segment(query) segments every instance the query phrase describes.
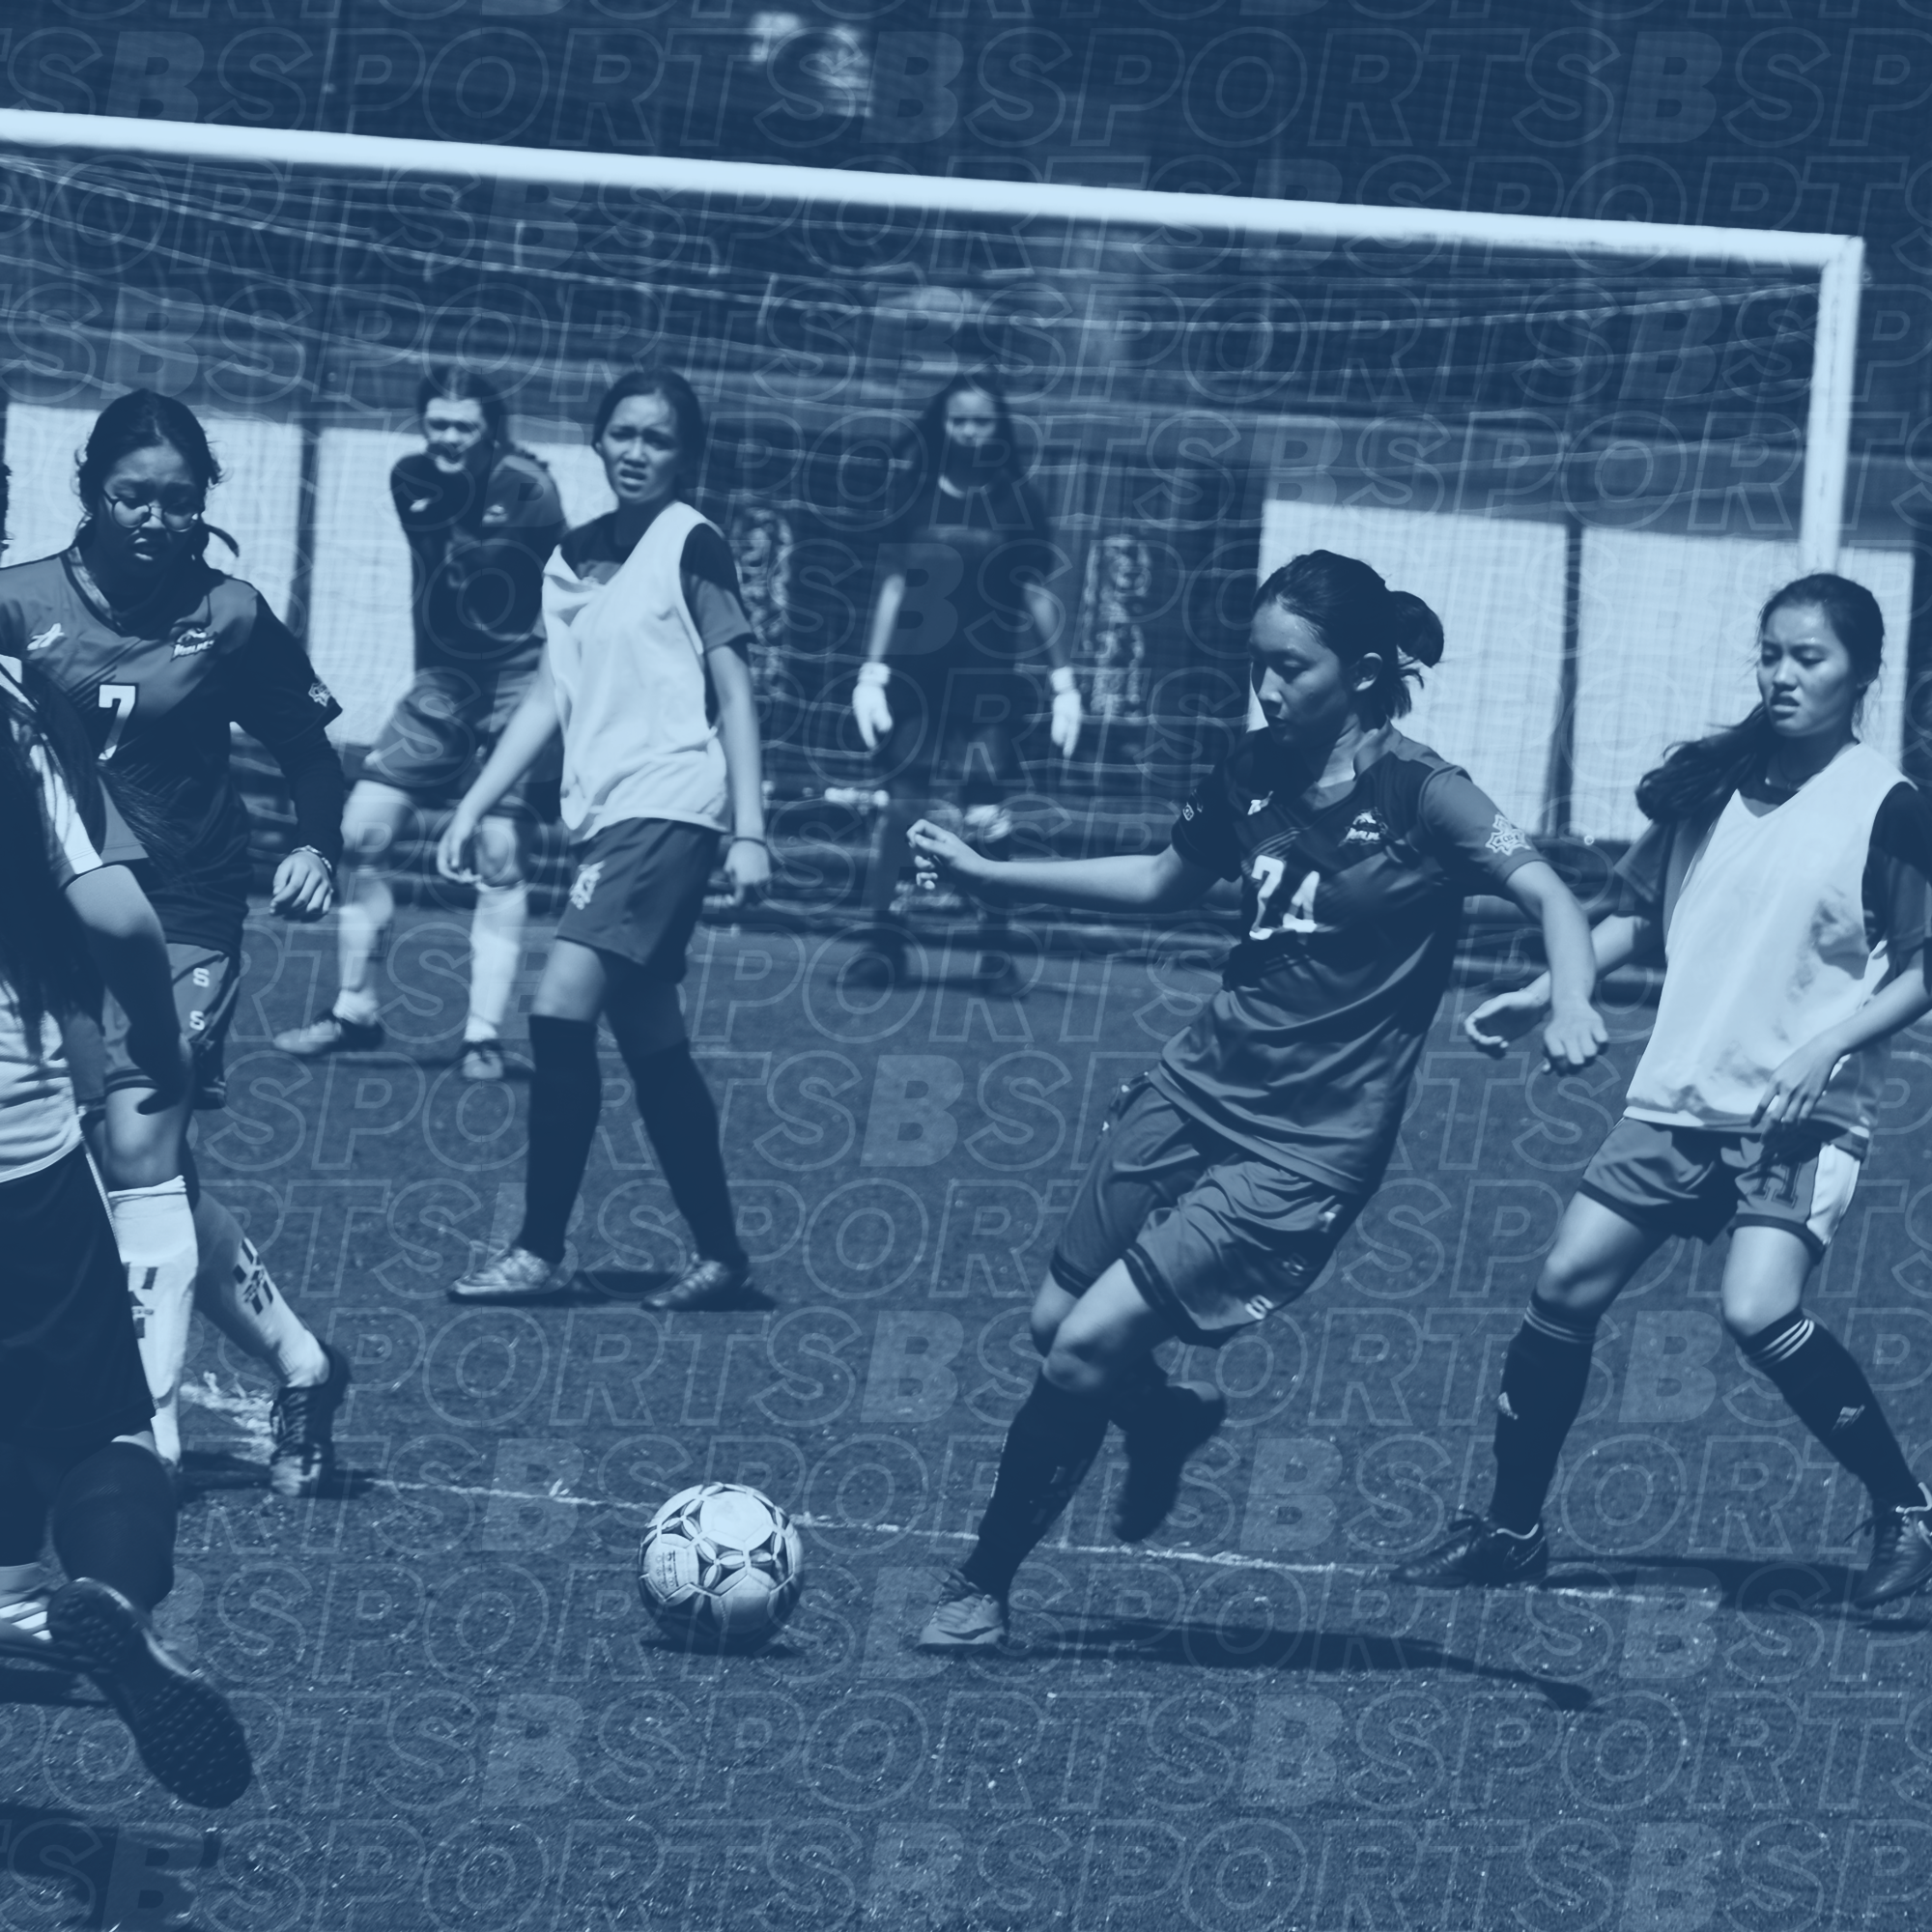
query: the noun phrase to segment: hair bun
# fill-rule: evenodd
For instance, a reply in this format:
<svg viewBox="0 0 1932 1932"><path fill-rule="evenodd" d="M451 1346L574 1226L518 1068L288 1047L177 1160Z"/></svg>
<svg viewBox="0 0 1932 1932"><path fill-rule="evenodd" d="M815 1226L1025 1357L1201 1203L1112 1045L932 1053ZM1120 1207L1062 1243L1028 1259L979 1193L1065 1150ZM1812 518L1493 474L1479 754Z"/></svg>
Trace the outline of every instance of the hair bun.
<svg viewBox="0 0 1932 1932"><path fill-rule="evenodd" d="M1388 629L1399 654L1424 666L1433 668L1438 664L1443 654L1445 639L1441 622L1435 612L1421 598L1406 591L1390 591L1388 605Z"/></svg>

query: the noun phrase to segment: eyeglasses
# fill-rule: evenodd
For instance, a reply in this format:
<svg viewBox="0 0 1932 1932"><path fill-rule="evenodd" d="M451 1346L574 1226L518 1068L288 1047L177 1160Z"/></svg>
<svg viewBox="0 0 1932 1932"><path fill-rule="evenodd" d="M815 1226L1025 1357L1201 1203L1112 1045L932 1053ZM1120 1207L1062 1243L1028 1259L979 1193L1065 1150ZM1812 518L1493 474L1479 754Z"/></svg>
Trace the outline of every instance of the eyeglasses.
<svg viewBox="0 0 1932 1932"><path fill-rule="evenodd" d="M192 498L175 496L162 498L131 496L109 492L106 500L117 522L128 528L138 528L157 514L165 528L180 531L190 527L202 515L202 506Z"/></svg>

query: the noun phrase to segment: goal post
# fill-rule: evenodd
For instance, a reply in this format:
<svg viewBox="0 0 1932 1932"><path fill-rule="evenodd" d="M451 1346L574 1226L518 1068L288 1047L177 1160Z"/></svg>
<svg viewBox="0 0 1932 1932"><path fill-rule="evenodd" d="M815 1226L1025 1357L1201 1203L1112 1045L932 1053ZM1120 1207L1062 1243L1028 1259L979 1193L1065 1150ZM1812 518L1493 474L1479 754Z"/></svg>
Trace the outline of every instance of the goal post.
<svg viewBox="0 0 1932 1932"><path fill-rule="evenodd" d="M1542 828L1617 838L1633 829L1630 781L1662 744L1737 711L1755 605L1776 580L1838 563L1844 543L1863 247L1858 237L1303 202L460 144L0 109L0 219L14 269L0 354L14 492L14 557L64 540L71 498L20 481L22 465L68 464L82 420L114 386L169 386L213 417L233 480L213 508L270 598L298 603L318 663L346 700L350 740L365 742L409 675L408 567L383 485L411 440L413 383L429 359L480 359L506 392L521 440L552 465L574 521L607 504L582 428L602 382L641 358L686 370L715 423L706 501L731 536L763 648L755 667L778 777L799 794L864 790L871 773L847 713L871 596L888 457L903 456L917 410L951 373L990 366L1003 377L1065 566L1057 586L1091 724L1074 768L1028 751L1050 817L1106 800L1123 838L1138 810L1150 828L1242 707L1243 589L1298 548L1349 550L1439 609L1451 653L1418 699L1413 726ZM1867 549L1848 554L1903 635L1910 557ZM1880 692L1880 741L1903 728L1896 678Z"/></svg>

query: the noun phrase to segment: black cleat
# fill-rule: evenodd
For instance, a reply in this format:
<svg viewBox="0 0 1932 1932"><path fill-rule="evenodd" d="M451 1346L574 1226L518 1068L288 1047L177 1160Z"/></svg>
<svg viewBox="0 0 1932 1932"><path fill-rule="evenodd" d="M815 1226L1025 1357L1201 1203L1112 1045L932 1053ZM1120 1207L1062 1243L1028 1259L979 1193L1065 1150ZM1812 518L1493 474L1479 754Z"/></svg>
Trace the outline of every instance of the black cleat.
<svg viewBox="0 0 1932 1932"><path fill-rule="evenodd" d="M48 1625L55 1644L97 1685L129 1729L143 1763L162 1785L186 1802L213 1809L231 1804L246 1791L254 1776L246 1739L226 1698L213 1683L175 1655L158 1637L149 1617L120 1592L96 1579L82 1577L67 1584L49 1601Z"/></svg>
<svg viewBox="0 0 1932 1932"><path fill-rule="evenodd" d="M367 1052L381 1048L385 1035L380 1022L363 1023L347 1020L327 1009L305 1025L275 1035L273 1044L280 1050L304 1059L322 1058L340 1053Z"/></svg>
<svg viewBox="0 0 1932 1932"><path fill-rule="evenodd" d="M661 1312L696 1312L741 1307L750 1283L750 1263L735 1265L712 1259L698 1259L669 1285L644 1297L642 1306Z"/></svg>
<svg viewBox="0 0 1932 1932"><path fill-rule="evenodd" d="M1912 1506L1893 1506L1876 1511L1871 1522L1874 1536L1871 1560L1852 1596L1853 1606L1864 1611L1915 1593L1932 1579L1932 1492L1920 1487L1926 1502Z"/></svg>
<svg viewBox="0 0 1932 1932"><path fill-rule="evenodd" d="M1548 1571L1548 1542L1540 1523L1527 1535L1508 1531L1482 1515L1463 1514L1454 1520L1445 1538L1421 1555L1394 1571L1394 1581L1429 1588L1485 1587L1540 1582Z"/></svg>
<svg viewBox="0 0 1932 1932"><path fill-rule="evenodd" d="M286 1496L314 1496L331 1477L334 1468L333 1423L352 1380L349 1360L332 1343L321 1343L329 1368L322 1383L301 1387L284 1386L274 1397L270 1413L272 1445L270 1466L270 1486L275 1493Z"/></svg>
<svg viewBox="0 0 1932 1932"><path fill-rule="evenodd" d="M1219 1390L1204 1383L1185 1382L1163 1385L1150 1404L1147 1417L1124 1429L1127 1473L1111 1514L1111 1528L1118 1541L1130 1544L1143 1541L1163 1523L1175 1505L1186 1461L1215 1434L1225 1418L1227 1403Z"/></svg>

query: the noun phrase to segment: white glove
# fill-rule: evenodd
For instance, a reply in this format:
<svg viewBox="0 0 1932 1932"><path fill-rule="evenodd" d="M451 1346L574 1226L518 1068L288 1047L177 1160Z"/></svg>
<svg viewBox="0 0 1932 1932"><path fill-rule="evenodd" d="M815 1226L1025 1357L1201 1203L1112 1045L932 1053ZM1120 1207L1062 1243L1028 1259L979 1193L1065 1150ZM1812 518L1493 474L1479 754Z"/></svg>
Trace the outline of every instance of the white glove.
<svg viewBox="0 0 1932 1932"><path fill-rule="evenodd" d="M1071 758L1077 744L1083 720L1083 710L1071 667L1062 666L1054 668L1049 678L1053 693L1050 727L1050 741L1064 757Z"/></svg>
<svg viewBox="0 0 1932 1932"><path fill-rule="evenodd" d="M889 667L882 661L872 660L861 667L852 698L853 715L866 748L870 751L893 730L893 720L884 691L891 674Z"/></svg>

